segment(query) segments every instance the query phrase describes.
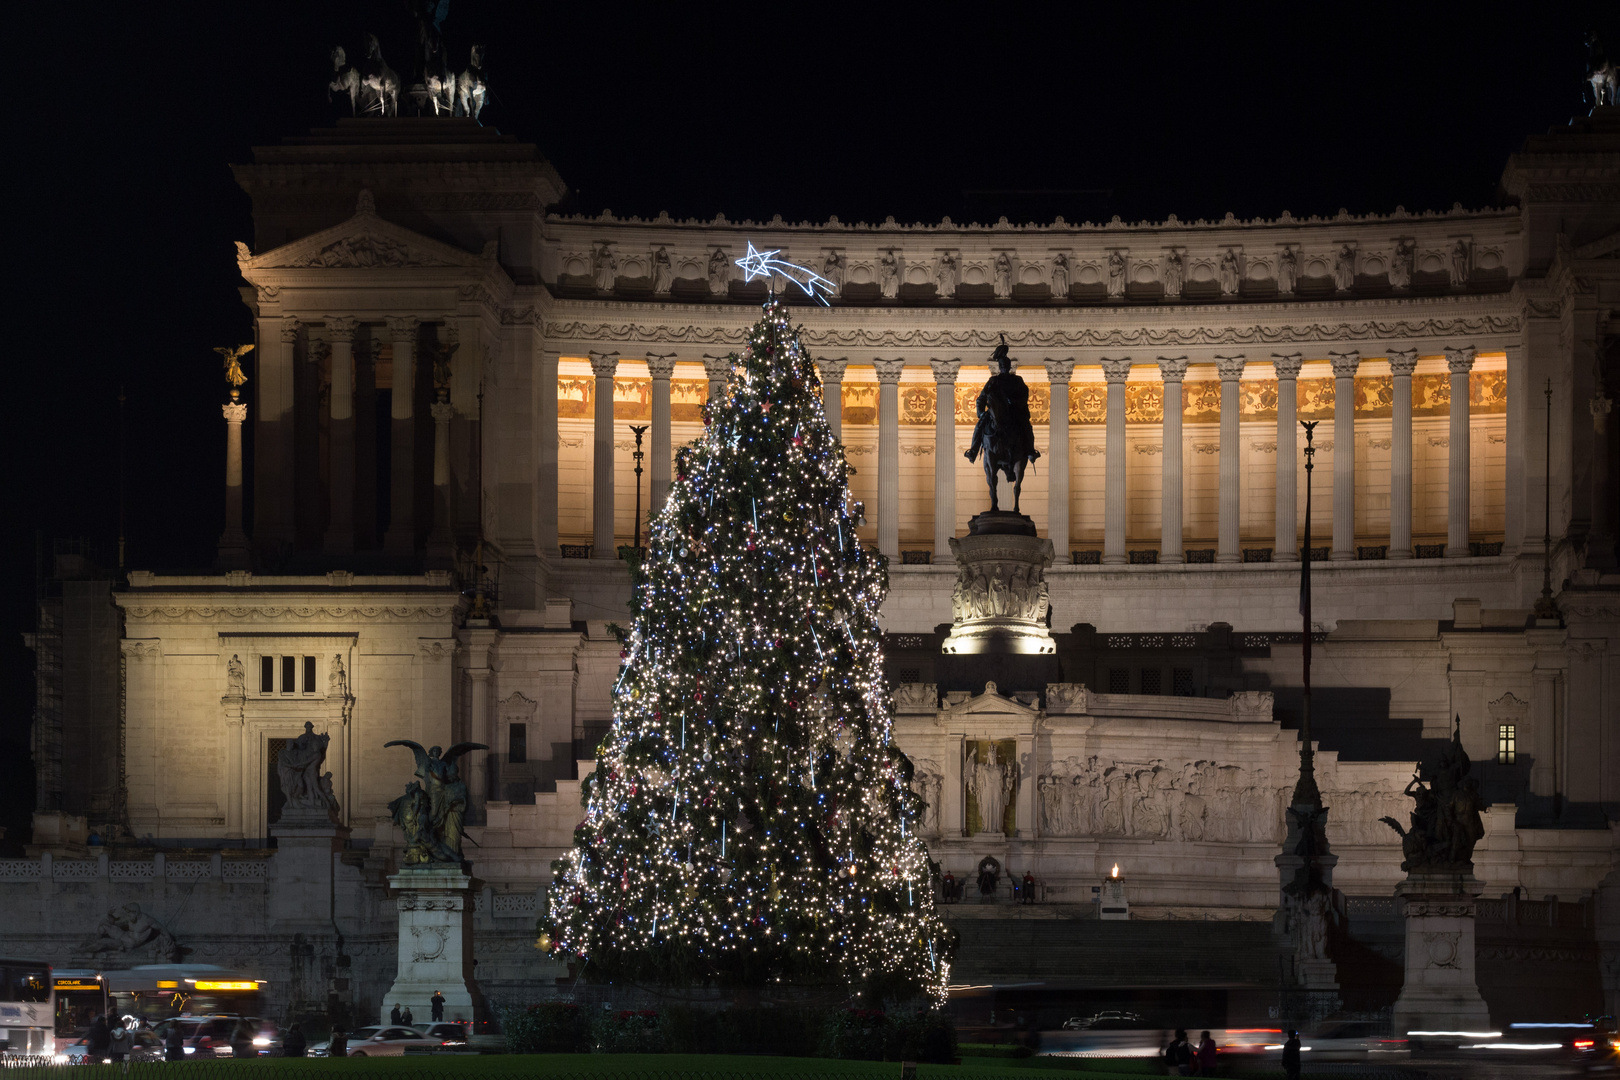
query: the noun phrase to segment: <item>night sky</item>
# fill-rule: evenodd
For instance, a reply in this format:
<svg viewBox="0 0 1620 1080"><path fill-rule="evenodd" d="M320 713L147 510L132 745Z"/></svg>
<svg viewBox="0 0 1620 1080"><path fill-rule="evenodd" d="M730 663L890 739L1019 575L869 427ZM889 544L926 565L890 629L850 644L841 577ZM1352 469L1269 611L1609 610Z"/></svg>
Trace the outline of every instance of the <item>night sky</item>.
<svg viewBox="0 0 1620 1080"><path fill-rule="evenodd" d="M542 4L452 0L444 30L455 65L482 41L493 94L483 122L538 144L571 188L565 210L688 217L938 221L1163 219L1323 214L1492 205L1505 159L1525 137L1583 113L1584 29L1596 27L1620 54L1620 21L1609 4L1260 5ZM118 522L120 387L127 394L127 563L137 569L207 566L223 519L222 381L213 346L251 341L249 315L238 299L233 240L251 238L249 207L226 166L247 160L249 147L330 122L340 111L326 100L330 48L377 32L390 65L409 77L413 31L405 0L336 3L26 4L12 7L7 243L10 462L20 497L0 528L0 821L18 841L34 802L27 740L33 700L32 656L18 636L33 627L36 540L81 539L111 565Z"/></svg>

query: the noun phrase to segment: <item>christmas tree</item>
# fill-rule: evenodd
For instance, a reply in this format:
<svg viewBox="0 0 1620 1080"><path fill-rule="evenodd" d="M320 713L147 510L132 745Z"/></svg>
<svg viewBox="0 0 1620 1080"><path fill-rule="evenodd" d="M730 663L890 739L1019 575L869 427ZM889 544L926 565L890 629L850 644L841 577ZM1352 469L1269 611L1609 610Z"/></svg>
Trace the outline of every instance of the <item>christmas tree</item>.
<svg viewBox="0 0 1620 1080"><path fill-rule="evenodd" d="M910 788L912 765L891 741L891 704L882 672L878 615L887 588L885 563L856 539L843 451L826 422L817 373L782 305L773 299L751 332L722 398L709 404L707 435L680 451L669 499L650 525L649 549L634 581L635 622L626 635L611 727L583 789L585 812L571 852L557 862L542 927L554 956L577 958L598 976L666 983L842 985L883 999L925 993L942 1000L948 971L947 931L933 908L934 869L915 831L922 803Z"/></svg>

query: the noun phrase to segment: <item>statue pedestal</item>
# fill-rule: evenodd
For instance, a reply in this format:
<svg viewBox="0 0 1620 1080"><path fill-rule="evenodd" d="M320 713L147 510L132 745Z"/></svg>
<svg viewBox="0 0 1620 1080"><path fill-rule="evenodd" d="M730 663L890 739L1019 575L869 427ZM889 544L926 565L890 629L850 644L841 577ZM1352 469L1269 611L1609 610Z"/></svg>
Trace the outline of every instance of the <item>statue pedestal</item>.
<svg viewBox="0 0 1620 1080"><path fill-rule="evenodd" d="M276 841L276 852L272 865L275 882L269 893L269 915L280 927L305 926L322 937L332 932L334 862L349 836L348 828L332 821L330 813L323 809L286 809L270 830Z"/></svg>
<svg viewBox="0 0 1620 1080"><path fill-rule="evenodd" d="M1129 905L1125 893L1123 880L1118 878L1109 878L1104 881L1099 896L1099 904L1098 919L1105 921L1129 921Z"/></svg>
<svg viewBox="0 0 1620 1080"><path fill-rule="evenodd" d="M1002 654L1054 656L1055 644L1048 629L1049 593L1044 574L1054 559L1052 541L1037 536L1030 518L1005 512L981 514L972 519L969 536L951 538L950 546L959 570L952 597L953 625L941 651L948 655Z"/></svg>
<svg viewBox="0 0 1620 1080"><path fill-rule="evenodd" d="M396 979L383 1000L379 1022L386 1023L388 1011L395 1003L410 1007L413 1017L425 1023L430 1014L430 999L436 990L445 996L445 1020L474 1019L478 996L472 969L471 924L468 914L470 877L457 866L442 864L407 867L388 879L395 892L398 915L398 967Z"/></svg>
<svg viewBox="0 0 1620 1080"><path fill-rule="evenodd" d="M1484 886L1469 873L1413 872L1395 888L1406 904L1405 982L1394 1007L1393 1025L1397 1034L1414 1031L1479 1032L1489 1030L1489 1012L1477 988L1475 964L1475 903Z"/></svg>

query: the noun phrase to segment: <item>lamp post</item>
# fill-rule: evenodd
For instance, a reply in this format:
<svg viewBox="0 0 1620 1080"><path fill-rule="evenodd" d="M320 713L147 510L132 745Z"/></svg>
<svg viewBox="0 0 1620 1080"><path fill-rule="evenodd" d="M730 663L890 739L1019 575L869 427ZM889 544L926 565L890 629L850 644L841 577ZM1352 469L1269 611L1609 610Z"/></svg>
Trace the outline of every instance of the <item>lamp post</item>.
<svg viewBox="0 0 1620 1080"><path fill-rule="evenodd" d="M633 453L635 484L635 508L633 550L638 560L641 554L641 479L643 471L643 438L649 425L629 425L635 440L635 448Z"/></svg>

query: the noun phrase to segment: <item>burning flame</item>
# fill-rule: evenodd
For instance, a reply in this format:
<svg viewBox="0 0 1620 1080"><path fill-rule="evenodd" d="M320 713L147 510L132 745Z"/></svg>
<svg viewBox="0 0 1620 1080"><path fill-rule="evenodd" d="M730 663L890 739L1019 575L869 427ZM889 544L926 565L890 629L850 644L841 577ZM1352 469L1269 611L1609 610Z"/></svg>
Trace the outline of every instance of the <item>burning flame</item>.
<svg viewBox="0 0 1620 1080"><path fill-rule="evenodd" d="M1117 863L1112 867L1111 876L1114 880L1120 878L1120 869Z"/></svg>

